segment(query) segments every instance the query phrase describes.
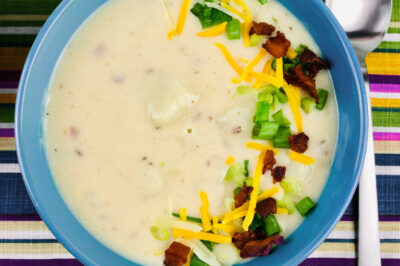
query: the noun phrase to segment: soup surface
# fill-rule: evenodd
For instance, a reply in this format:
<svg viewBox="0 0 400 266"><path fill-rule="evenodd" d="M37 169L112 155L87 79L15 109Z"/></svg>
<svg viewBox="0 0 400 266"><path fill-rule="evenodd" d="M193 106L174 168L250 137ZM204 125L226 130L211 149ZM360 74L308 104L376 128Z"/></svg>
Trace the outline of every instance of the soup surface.
<svg viewBox="0 0 400 266"><path fill-rule="evenodd" d="M45 138L48 160L58 188L69 207L79 220L97 239L124 256L141 264L160 265L164 259L163 252L173 240L171 236L166 242L153 239L150 229L156 219L167 215L169 210L177 212L179 208L186 208L188 216L200 217L200 191L206 191L210 202L209 213L218 216L227 212L226 204L236 186L233 182L223 181L228 168L225 160L231 155L237 163L248 159L250 176L254 173L259 151L247 148L246 143L252 140L253 117L256 111L257 92L234 96L238 85L230 80L237 75L213 42L224 44L242 67L247 66L244 59L253 60L261 46L245 47L242 40L228 40L225 34L208 38L195 36L202 29L198 19L189 12L181 35L168 40L167 35L171 28L161 0L110 0L89 18L70 41L55 70L50 84L44 120ZM275 156L278 165L287 166L286 175L300 180L303 194L317 201L329 174L337 133L336 103L329 71L323 70L316 77L316 86L330 92L323 111L316 110L307 114L301 109L304 132L309 136L307 155L316 159L313 165L304 165L289 158L290 149L279 149L279 154ZM318 54L318 48L304 26L280 4L273 0L262 6L255 0L246 1L254 21L264 21L272 24L286 35L294 48L303 43ZM292 215L276 214L283 236L287 237L302 221L302 217L296 210ZM279 103L275 110L281 109L291 124L291 132L297 132L290 105ZM181 0L165 0L174 22L178 16L181 6ZM264 191L280 183L274 183L269 170L261 177L260 190ZM272 57L268 54L253 70L261 72L265 61ZM224 263L230 264L240 259L238 255ZM280 199L284 193L281 189L273 198ZM305 92L301 92L302 97L308 96ZM265 144L269 142L254 140Z"/></svg>

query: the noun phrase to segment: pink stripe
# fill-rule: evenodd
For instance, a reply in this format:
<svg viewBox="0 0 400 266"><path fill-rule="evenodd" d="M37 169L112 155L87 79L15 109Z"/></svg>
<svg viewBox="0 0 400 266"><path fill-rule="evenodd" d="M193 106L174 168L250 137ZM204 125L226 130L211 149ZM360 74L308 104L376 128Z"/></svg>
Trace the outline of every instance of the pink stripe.
<svg viewBox="0 0 400 266"><path fill-rule="evenodd" d="M384 84L370 83L370 88L371 92L383 92L396 93L400 93L400 84Z"/></svg>
<svg viewBox="0 0 400 266"><path fill-rule="evenodd" d="M400 141L400 133L396 133L382 132L375 132L373 133L374 137L374 140L381 141Z"/></svg>

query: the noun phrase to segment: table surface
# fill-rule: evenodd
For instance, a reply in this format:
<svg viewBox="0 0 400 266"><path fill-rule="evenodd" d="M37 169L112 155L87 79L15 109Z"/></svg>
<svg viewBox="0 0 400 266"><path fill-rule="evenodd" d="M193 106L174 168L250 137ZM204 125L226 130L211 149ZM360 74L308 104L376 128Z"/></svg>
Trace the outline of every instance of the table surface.
<svg viewBox="0 0 400 266"><path fill-rule="evenodd" d="M55 238L38 215L27 193L21 176L15 151L14 128L14 106L21 69L34 39L44 22L60 0L0 0L0 168L0 265L76 265L80 264ZM372 109L379 207L382 265L400 265L400 49L400 0L395 0L390 27L381 45L367 57L367 65L370 76ZM321 246L307 259L300 265L356 265L357 259L356 247L357 195L335 229Z"/></svg>

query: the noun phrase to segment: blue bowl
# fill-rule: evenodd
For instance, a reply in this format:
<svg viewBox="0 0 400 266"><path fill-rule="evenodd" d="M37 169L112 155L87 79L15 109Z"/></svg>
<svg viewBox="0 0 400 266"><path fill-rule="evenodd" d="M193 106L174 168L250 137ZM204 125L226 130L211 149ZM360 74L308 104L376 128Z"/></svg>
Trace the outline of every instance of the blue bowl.
<svg viewBox="0 0 400 266"><path fill-rule="evenodd" d="M67 207L56 187L49 168L42 139L42 119L45 106L45 97L53 70L61 53L71 37L79 27L105 0L64 0L46 22L33 45L24 67L18 91L15 119L17 152L25 184L38 212L51 231L64 246L85 265L136 265L130 261L116 253L95 239L79 222ZM255 265L297 265L322 243L342 216L352 197L357 185L364 159L367 137L367 101L358 62L348 39L337 21L321 0L308 0L306 6L303 1L291 0L280 0L283 4L304 23L320 48L324 58L331 62L331 72L337 97L339 122L337 149L328 181L319 200L317 208L310 214L301 226L287 239L284 245L278 248L270 255L250 262Z"/></svg>

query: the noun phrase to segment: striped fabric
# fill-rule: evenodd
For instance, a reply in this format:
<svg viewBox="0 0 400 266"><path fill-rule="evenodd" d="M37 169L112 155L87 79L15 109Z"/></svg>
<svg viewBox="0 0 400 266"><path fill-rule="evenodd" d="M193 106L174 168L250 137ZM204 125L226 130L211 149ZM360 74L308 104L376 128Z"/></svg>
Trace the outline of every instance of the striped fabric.
<svg viewBox="0 0 400 266"><path fill-rule="evenodd" d="M13 115L18 82L24 62L30 47L41 26L60 0L0 0L0 168L0 265L81 265L78 261L56 240L38 215L30 200L23 183L17 161L15 150ZM370 54L367 59L371 85L371 99L373 110L373 119L379 204L381 249L383 265L400 265L400 71L400 12L400 0L395 0L391 24L383 42L374 53ZM356 265L356 201L355 199L335 229L325 242L305 261L300 265Z"/></svg>

